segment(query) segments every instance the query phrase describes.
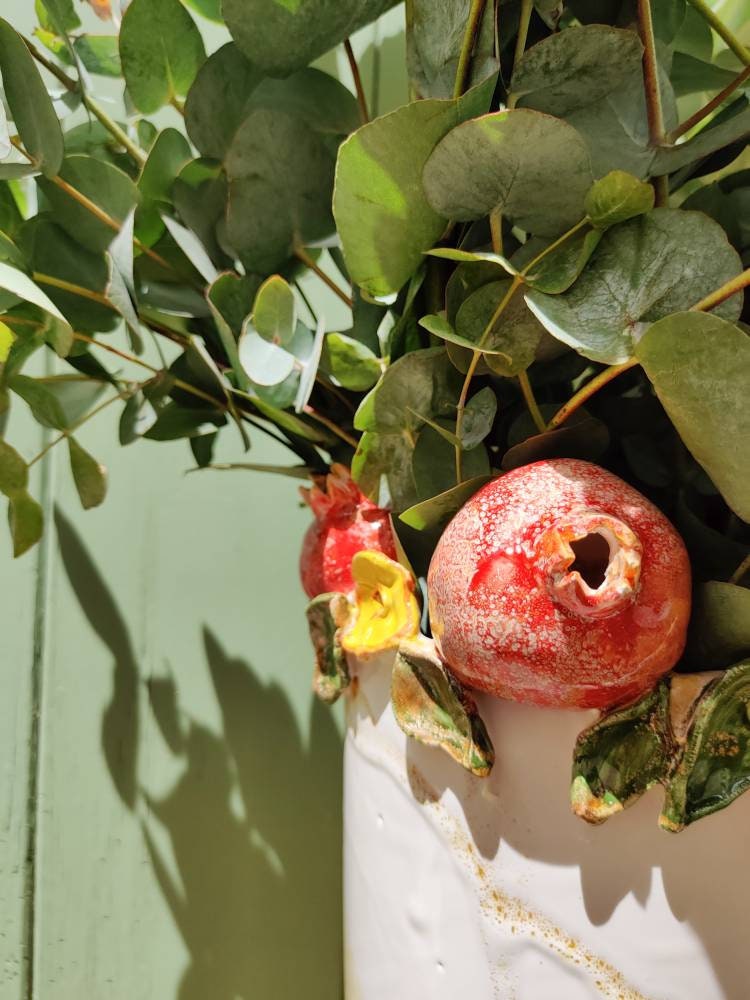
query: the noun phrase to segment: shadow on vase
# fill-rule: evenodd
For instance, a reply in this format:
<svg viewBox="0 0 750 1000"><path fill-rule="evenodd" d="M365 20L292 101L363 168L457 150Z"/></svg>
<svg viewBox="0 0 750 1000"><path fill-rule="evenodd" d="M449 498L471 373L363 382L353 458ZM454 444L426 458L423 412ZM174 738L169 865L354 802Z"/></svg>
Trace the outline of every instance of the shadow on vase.
<svg viewBox="0 0 750 1000"><path fill-rule="evenodd" d="M174 1000L255 1000L261 998L332 1000L340 995L341 943L341 738L330 710L317 702L312 703L309 737L305 742L288 699L280 684L263 682L245 660L230 656L207 626L202 632L206 664L220 711L218 730L188 716L180 707L179 675L147 681L148 700L143 698L143 683L127 624L95 563L70 522L58 510L56 520L63 565L88 622L113 654L113 694L102 718L102 749L109 773L120 798L137 819L156 880L190 956ZM153 722L181 773L164 795L150 793L149 755L137 751Z"/></svg>

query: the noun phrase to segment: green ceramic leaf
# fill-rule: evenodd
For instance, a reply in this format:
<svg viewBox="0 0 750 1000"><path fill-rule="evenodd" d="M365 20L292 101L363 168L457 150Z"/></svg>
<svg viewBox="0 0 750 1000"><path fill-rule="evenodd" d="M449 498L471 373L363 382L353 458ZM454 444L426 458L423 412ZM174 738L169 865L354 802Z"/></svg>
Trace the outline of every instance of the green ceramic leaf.
<svg viewBox="0 0 750 1000"><path fill-rule="evenodd" d="M120 54L123 72L130 97L138 110L144 114L151 114L174 99L184 98L206 56L200 33L194 22L179 0L132 0L123 17L120 33Z"/></svg>
<svg viewBox="0 0 750 1000"><path fill-rule="evenodd" d="M494 353L486 353L487 364L497 373L508 376L524 371L532 362L543 331L542 326L525 304L523 293L519 287L492 326L484 346ZM459 308L456 319L456 332L467 342L477 345L496 314L498 308L505 299L511 287L511 279L505 279L484 285L471 294Z"/></svg>
<svg viewBox="0 0 750 1000"><path fill-rule="evenodd" d="M59 122L38 70L24 42L8 22L0 17L0 70L5 97L17 130L25 148L45 175L54 176L59 169L64 155L63 138Z"/></svg>
<svg viewBox="0 0 750 1000"><path fill-rule="evenodd" d="M107 489L107 472L105 467L97 462L90 454L83 449L73 437L69 436L67 440L69 451L70 466L74 481L83 509L87 510L99 506L105 500Z"/></svg>
<svg viewBox="0 0 750 1000"><path fill-rule="evenodd" d="M108 162L89 156L77 154L65 158L60 169L60 176L63 180L113 219L116 224L121 224L139 201L139 192L132 180L121 170ZM40 179L39 184L51 206L55 220L75 241L92 252L100 253L107 249L116 236L116 229L102 221L65 191L47 179Z"/></svg>
<svg viewBox="0 0 750 1000"><path fill-rule="evenodd" d="M340 641L341 629L347 623L352 611L351 605L344 594L336 593L327 593L314 598L307 607L306 612L309 630L315 654L315 665L313 681L313 690L319 699L329 704L334 703L351 683L346 657Z"/></svg>
<svg viewBox="0 0 750 1000"><path fill-rule="evenodd" d="M728 806L750 786L750 723L747 706L750 699L750 661L745 660L725 672L706 687L694 708L683 755L668 786L660 826L671 832L677 832L693 822Z"/></svg>
<svg viewBox="0 0 750 1000"><path fill-rule="evenodd" d="M529 239L513 256L513 267L524 271L524 281L530 287L549 294L559 294L567 290L577 280L596 249L603 234L602 230L586 226L576 232L562 243L559 247L545 255L539 262L531 266L536 257L547 247L549 241L536 238Z"/></svg>
<svg viewBox="0 0 750 1000"><path fill-rule="evenodd" d="M44 517L41 506L25 491L19 491L9 498L9 523L13 544L14 557L18 558L36 544L43 535Z"/></svg>
<svg viewBox="0 0 750 1000"><path fill-rule="evenodd" d="M750 655L750 589L718 581L710 581L697 588L695 592L685 659L694 668L706 670L726 667L741 657Z"/></svg>
<svg viewBox="0 0 750 1000"><path fill-rule="evenodd" d="M394 4L394 0L326 0L222 0L222 12L233 39L251 62L266 74L272 76L284 76L307 65L365 25L373 21Z"/></svg>
<svg viewBox="0 0 750 1000"><path fill-rule="evenodd" d="M313 131L301 120L284 113L258 108L245 119L235 135L227 155L225 166L229 180L229 201L227 215L227 238L238 253L247 270L267 275L280 268L290 256L296 241L306 244L328 237L335 229L330 207L336 154L329 139Z"/></svg>
<svg viewBox="0 0 750 1000"><path fill-rule="evenodd" d="M644 182L622 170L613 170L594 184L586 196L585 205L586 212L592 224L600 230L652 211L654 205L655 195L653 186Z"/></svg>
<svg viewBox="0 0 750 1000"><path fill-rule="evenodd" d="M571 793L572 808L575 814L591 823L600 823L629 806L653 785L667 779L674 752L674 744L669 721L669 682L663 681L633 704L611 711L579 735L574 752Z"/></svg>
<svg viewBox="0 0 750 1000"><path fill-rule="evenodd" d="M491 480L491 476L484 475L467 480L438 495L414 505L399 515L399 519L416 530L425 530L433 528L444 528L451 519L473 494Z"/></svg>
<svg viewBox="0 0 750 1000"><path fill-rule="evenodd" d="M407 68L414 93L421 98L449 98L453 96L459 56L464 39L472 0L411 0L406 7ZM473 48L468 85L473 87L498 72L499 64L495 50L495 6L491 2L485 8Z"/></svg>
<svg viewBox="0 0 750 1000"><path fill-rule="evenodd" d="M722 493L730 507L745 521L750 521L750 478L747 473L750 454L750 413L745 403L746 390L750 376L750 341L747 334L715 314L679 313L655 323L645 334L636 349L636 356L648 375L661 402L686 445Z"/></svg>
<svg viewBox="0 0 750 1000"><path fill-rule="evenodd" d="M425 165L423 179L428 202L441 217L462 220L478 219L494 210L499 210L521 228L536 235L556 236L579 221L584 215L584 200L593 180L586 146L578 133L563 121L535 111L521 109L490 114L459 125L440 141Z"/></svg>
<svg viewBox="0 0 750 1000"><path fill-rule="evenodd" d="M423 167L438 141L460 121L460 105L453 101L427 100L408 104L362 127L340 146L334 196L334 212L347 266L353 281L372 296L384 297L398 291L420 264L424 251L432 247L445 227L447 217L431 208L421 189L420 179Z"/></svg>
<svg viewBox="0 0 750 1000"><path fill-rule="evenodd" d="M618 88L633 72L641 69L642 45L636 32L601 24L571 27L548 37L527 49L515 67L509 90L519 105L562 118L579 108L596 102Z"/></svg>
<svg viewBox="0 0 750 1000"><path fill-rule="evenodd" d="M393 710L397 722L406 735L425 745L442 749L460 765L478 777L487 777L494 763L494 750L489 736L471 696L443 665L429 643L402 643L394 664L391 694Z"/></svg>
<svg viewBox="0 0 750 1000"><path fill-rule="evenodd" d="M686 309L741 271L741 262L720 227L702 214L669 209L657 209L649 214L614 227L605 234L581 277L564 294L551 296L532 289L525 297L529 307L552 335L588 358L608 364L617 364L630 359L644 323L653 322L681 309ZM723 303L716 312L730 319L737 319L739 306L736 298Z"/></svg>
<svg viewBox="0 0 750 1000"><path fill-rule="evenodd" d="M9 497L26 489L28 482L28 472L26 462L10 444L0 438L0 492Z"/></svg>
<svg viewBox="0 0 750 1000"><path fill-rule="evenodd" d="M325 337L321 364L324 371L335 379L338 384L348 390L360 392L370 390L378 380L382 372L381 363L375 354L364 344L343 334L330 333Z"/></svg>

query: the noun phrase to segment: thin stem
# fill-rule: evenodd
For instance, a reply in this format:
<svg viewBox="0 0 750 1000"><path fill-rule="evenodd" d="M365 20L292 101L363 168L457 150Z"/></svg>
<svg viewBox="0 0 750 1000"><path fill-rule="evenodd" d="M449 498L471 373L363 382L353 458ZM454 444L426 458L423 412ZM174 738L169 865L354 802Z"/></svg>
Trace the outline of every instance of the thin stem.
<svg viewBox="0 0 750 1000"><path fill-rule="evenodd" d="M117 311L112 303L102 294L70 282L39 272L33 272L32 278L40 284L44 284L95 302L112 310Z"/></svg>
<svg viewBox="0 0 750 1000"><path fill-rule="evenodd" d="M513 72L515 72L519 62L524 53L527 41L530 22L533 10L533 0L522 0L521 6L519 26L514 53Z"/></svg>
<svg viewBox="0 0 750 1000"><path fill-rule="evenodd" d="M551 419L545 428L548 430L554 430L562 424L591 397L600 389L622 373L637 366L638 360L633 358L621 364L612 366L606 368L575 393L557 412Z"/></svg>
<svg viewBox="0 0 750 1000"><path fill-rule="evenodd" d="M338 286L316 263L303 247L297 246L294 251L294 255L312 271L321 280L328 286L331 291L335 294L351 309L353 306L352 298Z"/></svg>
<svg viewBox="0 0 750 1000"><path fill-rule="evenodd" d="M667 141L673 143L714 111L736 90L746 81L750 78L750 64L737 75L733 81L722 90L704 106L668 134Z"/></svg>
<svg viewBox="0 0 750 1000"><path fill-rule="evenodd" d="M498 306L484 330L478 342L464 380L457 407L455 432L457 440L455 447L455 460L457 485L463 481L462 445L461 440L464 413L470 385L480 360L482 350L497 321L517 290L523 284L522 276L516 275L513 280L510 287Z"/></svg>
<svg viewBox="0 0 750 1000"><path fill-rule="evenodd" d="M650 0L637 0L639 30L644 49L643 58L643 72L647 114L650 141L651 145L656 146L664 143L664 122L658 76L658 66Z"/></svg>
<svg viewBox="0 0 750 1000"><path fill-rule="evenodd" d="M70 92L80 92L84 104L89 110L138 164L142 166L146 162L147 156L106 113L96 101L83 91L79 83L71 78L38 50L27 38L23 40L33 58L49 72Z"/></svg>
<svg viewBox="0 0 750 1000"><path fill-rule="evenodd" d="M489 220L493 253L503 256L502 216L501 211L497 208L490 211Z"/></svg>
<svg viewBox="0 0 750 1000"><path fill-rule="evenodd" d="M344 40L344 46L350 69L352 74L355 90L360 111L360 116L363 124L367 124L370 120L366 95L364 89L358 64L349 38Z"/></svg>
<svg viewBox="0 0 750 1000"><path fill-rule="evenodd" d="M524 279L540 261L557 249L582 228L589 224L589 219L585 217L570 229L557 238L554 242L544 249L527 264L523 269L521 273Z"/></svg>
<svg viewBox="0 0 750 1000"><path fill-rule="evenodd" d="M30 467L38 462L59 443L68 438L83 425L108 407L113 403L126 397L131 391L127 390L111 397L90 411L69 427L62 431L62 433L51 441L28 463Z"/></svg>
<svg viewBox="0 0 750 1000"><path fill-rule="evenodd" d="M308 405L304 406L304 413L314 420L327 428L338 437L355 449L358 447L358 441L341 428L333 421L318 412Z"/></svg>
<svg viewBox="0 0 750 1000"><path fill-rule="evenodd" d="M170 99L169 103L183 118L185 114L185 107L184 102L179 99L175 94Z"/></svg>
<svg viewBox="0 0 750 1000"><path fill-rule="evenodd" d="M471 62L479 26L488 0L472 0L463 40L459 56L453 94L454 99L460 98L467 88L469 82Z"/></svg>
<svg viewBox="0 0 750 1000"><path fill-rule="evenodd" d="M733 573L728 582L737 585L747 573L750 572L750 554L747 555Z"/></svg>
<svg viewBox="0 0 750 1000"><path fill-rule="evenodd" d="M725 43L738 57L746 65L750 64L750 52L721 20L717 16L705 0L688 0L691 4L709 24Z"/></svg>
<svg viewBox="0 0 750 1000"><path fill-rule="evenodd" d="M544 433L546 429L546 424L535 397L533 391L528 375L526 371L521 371L518 376L518 381L528 409L534 423L537 429L540 433Z"/></svg>
<svg viewBox="0 0 750 1000"><path fill-rule="evenodd" d="M691 311L709 311L750 285L750 267L740 274L726 283L691 307Z"/></svg>
<svg viewBox="0 0 750 1000"><path fill-rule="evenodd" d="M296 281L294 283L295 287L306 307L311 318L313 325L317 325L318 321L318 316L301 286L300 282Z"/></svg>

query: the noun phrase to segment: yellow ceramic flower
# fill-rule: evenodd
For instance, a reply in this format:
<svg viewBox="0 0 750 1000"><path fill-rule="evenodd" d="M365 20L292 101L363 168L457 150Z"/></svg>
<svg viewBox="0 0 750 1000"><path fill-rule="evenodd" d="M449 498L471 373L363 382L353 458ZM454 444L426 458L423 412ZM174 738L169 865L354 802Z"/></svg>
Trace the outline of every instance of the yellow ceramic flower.
<svg viewBox="0 0 750 1000"><path fill-rule="evenodd" d="M363 656L398 646L403 640L415 638L419 633L420 611L414 592L414 581L411 575L403 566L379 552L366 550L358 553L353 558L351 567L356 586L355 591L356 613L351 624L342 636L342 645L345 650L357 656Z"/></svg>

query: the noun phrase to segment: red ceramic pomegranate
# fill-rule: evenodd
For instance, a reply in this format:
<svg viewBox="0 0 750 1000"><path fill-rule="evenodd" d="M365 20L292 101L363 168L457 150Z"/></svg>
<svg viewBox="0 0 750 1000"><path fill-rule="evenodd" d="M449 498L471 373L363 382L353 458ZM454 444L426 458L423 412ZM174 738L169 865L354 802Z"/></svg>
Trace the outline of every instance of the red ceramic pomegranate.
<svg viewBox="0 0 750 1000"><path fill-rule="evenodd" d="M315 518L304 538L300 561L300 574L305 593L312 598L322 593L333 592L349 593L355 588L350 566L354 555L363 550L376 550L396 560L395 542L388 512L378 507L362 494L344 465L334 464L327 476L318 476L312 488L301 488L301 494L313 511Z"/></svg>
<svg viewBox="0 0 750 1000"><path fill-rule="evenodd" d="M428 583L432 629L440 653L453 672L468 685L500 697L556 707L606 707L638 697L675 664L683 650L690 608L690 567L684 544L670 522L642 495L608 471L584 461L560 459L539 462L512 471L483 487L455 516L440 539L429 568Z"/></svg>

